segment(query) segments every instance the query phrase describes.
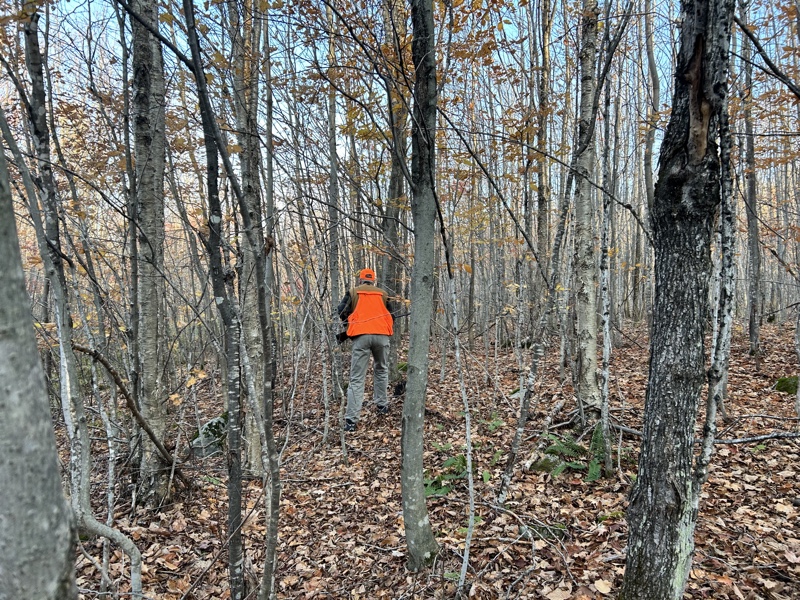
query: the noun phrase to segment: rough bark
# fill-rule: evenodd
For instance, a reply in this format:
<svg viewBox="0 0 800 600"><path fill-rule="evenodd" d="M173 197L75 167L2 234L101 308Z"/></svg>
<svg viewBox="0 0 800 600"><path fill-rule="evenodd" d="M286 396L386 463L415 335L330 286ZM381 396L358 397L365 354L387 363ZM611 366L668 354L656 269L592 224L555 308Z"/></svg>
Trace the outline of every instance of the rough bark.
<svg viewBox="0 0 800 600"><path fill-rule="evenodd" d="M402 267L398 233L400 220L405 204L405 182L406 169L408 104L407 91L402 82L403 73L396 68L392 80L387 82L387 99L392 137L391 167L387 200L383 215L382 227L386 249L382 262L382 273L386 289L391 297L395 297L395 305L399 306L402 295ZM385 9L385 19L387 30L391 36L395 62L402 65L402 43L406 36L405 19L400 13L398 3L393 0L387 0ZM402 374L397 370L398 356L398 347L402 339L403 321L396 319L394 330L390 345L389 361L389 377L391 385L402 378Z"/></svg>
<svg viewBox="0 0 800 600"><path fill-rule="evenodd" d="M708 292L711 269L710 250L715 216L720 202L720 161L717 144L727 91L728 48L734 0L684 1L682 6L683 20L676 70L672 113L661 149L659 174L651 217L655 255L655 293L649 381L646 394L643 439L638 472L627 515L630 529L625 575L620 599L629 600L644 598L681 599L690 570L697 513L695 484L692 465L696 411L704 380L704 333L708 315Z"/></svg>
<svg viewBox="0 0 800 600"><path fill-rule="evenodd" d="M408 359L408 382L403 410L401 439L402 469L401 475L403 512L408 552L408 569L415 573L431 562L438 551L438 545L433 535L425 498L423 476L423 433L425 402L429 366L430 326L433 312L434 248L436 209L434 181L437 91L432 0L412 0L411 6L413 33L412 52L415 70L412 146L412 214L415 232L414 240L415 258L411 280L410 337Z"/></svg>
<svg viewBox="0 0 800 600"><path fill-rule="evenodd" d="M708 393L706 401L706 414L700 453L696 460L693 502L697 510L701 486L706 482L717 429L716 420L718 412L727 419L724 402L730 354L732 330L734 315L735 283L735 202L733 192L732 178L730 172L732 145L727 110L727 102L724 101L720 119L719 136L721 165L720 169L721 193L719 216L719 237L720 255L718 279L715 283L717 288L711 351L711 363L708 372Z"/></svg>
<svg viewBox="0 0 800 600"><path fill-rule="evenodd" d="M74 568L74 536L71 511L62 491L55 439L52 430L47 390L30 321L29 303L19 249L8 173L3 153L0 151L0 273L3 283L0 287L0 415L0 457L0 529L0 597L24 600L65 600L77 598Z"/></svg>

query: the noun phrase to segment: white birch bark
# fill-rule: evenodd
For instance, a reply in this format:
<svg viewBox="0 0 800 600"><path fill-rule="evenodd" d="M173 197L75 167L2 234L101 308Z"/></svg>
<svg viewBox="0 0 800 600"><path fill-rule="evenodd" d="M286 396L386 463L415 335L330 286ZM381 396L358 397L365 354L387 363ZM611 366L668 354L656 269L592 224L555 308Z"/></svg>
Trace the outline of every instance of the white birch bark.
<svg viewBox="0 0 800 600"><path fill-rule="evenodd" d="M575 281L575 297L577 360L575 378L578 403L582 414L590 413L599 414L601 407L601 396L598 381L597 340L597 264L594 237L594 213L592 200L593 176L595 169L594 128L591 121L595 118L593 107L596 87L595 73L596 69L598 8L595 0L583 0L580 60L580 75L581 79L579 117L579 142L583 149L576 160L577 180L577 191L575 199Z"/></svg>
<svg viewBox="0 0 800 600"><path fill-rule="evenodd" d="M609 241L612 215L611 209L614 190L609 165L611 159L610 136L610 86L605 87L605 108L604 135L605 141L603 155L603 212L601 230L601 259L600 272L603 338L601 381L601 403L600 420L603 434L604 452L604 464L607 475L613 471L613 462L610 433L609 388L611 348L612 348L610 269L610 254L611 250Z"/></svg>

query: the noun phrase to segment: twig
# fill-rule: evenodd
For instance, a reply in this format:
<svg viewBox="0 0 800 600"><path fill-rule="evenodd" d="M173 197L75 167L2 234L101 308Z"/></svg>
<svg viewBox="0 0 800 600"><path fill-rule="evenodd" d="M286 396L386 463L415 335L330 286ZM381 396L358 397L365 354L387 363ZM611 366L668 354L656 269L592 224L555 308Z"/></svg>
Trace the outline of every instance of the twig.
<svg viewBox="0 0 800 600"><path fill-rule="evenodd" d="M747 25L741 21L738 17L734 15L734 20L741 30L751 41L769 69L773 76L786 85L792 93L800 99L800 87L796 84L772 62L768 55L756 36L752 33Z"/></svg>
<svg viewBox="0 0 800 600"><path fill-rule="evenodd" d="M541 452L543 446L546 442L546 436L551 428L550 426L555 416L559 414L565 405L566 400L562 398L555 406L545 420L541 431L539 435L540 441L535 450L524 464L524 469L529 470L534 461L535 456Z"/></svg>
<svg viewBox="0 0 800 600"><path fill-rule="evenodd" d="M507 599L511 597L512 591L517 584L524 579L527 579L530 575L530 573L536 568L535 564L527 569L522 573L512 582L507 591L505 598Z"/></svg>

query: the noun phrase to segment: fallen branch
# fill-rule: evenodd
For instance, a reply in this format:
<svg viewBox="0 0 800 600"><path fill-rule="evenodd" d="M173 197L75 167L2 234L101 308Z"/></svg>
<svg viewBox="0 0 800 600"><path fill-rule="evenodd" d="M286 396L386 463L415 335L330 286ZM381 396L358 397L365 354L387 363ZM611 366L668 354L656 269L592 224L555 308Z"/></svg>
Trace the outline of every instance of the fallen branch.
<svg viewBox="0 0 800 600"><path fill-rule="evenodd" d="M94 360L98 362L109 372L126 401L126 404L139 425L146 433L157 449L162 458L171 469L174 469L175 474L188 490L192 487L189 481L178 467L176 462L172 456L163 445L138 409L133 398L127 389L119 374L108 361L105 357L95 350L73 343L73 349L91 356Z"/></svg>
<svg viewBox="0 0 800 600"><path fill-rule="evenodd" d="M743 444L756 442L773 439L796 439L800 438L800 433L790 432L773 432L775 433L745 438L719 439L714 440L714 444ZM637 430L613 423L611 425L613 428L623 432L641 437L643 433ZM695 445L701 443L702 439L698 438L694 440ZM789 420L797 420L795 419L786 419Z"/></svg>
<svg viewBox="0 0 800 600"><path fill-rule="evenodd" d="M617 430L621 432L637 436L641 438L643 434L641 431L621 425L612 422L610 425L612 428Z"/></svg>
<svg viewBox="0 0 800 600"><path fill-rule="evenodd" d="M775 433L747 438L721 439L715 440L714 444L743 444L775 439L796 439L800 438L800 432L796 433L792 432L773 432Z"/></svg>

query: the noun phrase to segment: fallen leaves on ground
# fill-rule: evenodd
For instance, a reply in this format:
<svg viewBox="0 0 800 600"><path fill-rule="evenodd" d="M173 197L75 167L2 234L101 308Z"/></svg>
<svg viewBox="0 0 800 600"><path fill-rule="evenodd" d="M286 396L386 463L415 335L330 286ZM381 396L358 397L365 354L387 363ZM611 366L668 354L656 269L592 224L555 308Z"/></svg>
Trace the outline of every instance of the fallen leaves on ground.
<svg viewBox="0 0 800 600"><path fill-rule="evenodd" d="M440 493L429 498L428 507L441 552L431 569L415 575L406 571L400 476L401 400L395 400L387 417L377 417L367 394L359 430L347 436L347 462L339 446L338 422L331 420L329 443L322 444L324 412L319 374L311 370L299 381L290 419L279 419L279 437L288 436L283 462L277 589L279 598L421 599L454 597L461 567L469 515L466 477L458 475L458 456L464 453L464 417L456 368L451 358L433 357L426 410L424 461L427 479ZM589 483L584 472L569 469L555 478L549 473L521 468L541 440L541 425L556 404L566 399L564 413L554 417L551 433L573 433L567 426L574 403L572 388L558 381L557 352L549 354L543 365L522 452L505 505L496 505L496 491L515 429L519 401L512 397L530 358L511 350L477 349L465 353L465 380L471 409L476 517L470 548L467 595L472 598L590 599L611 598L619 591L624 570L627 527L624 516L640 440L618 432L614 441L617 474ZM696 553L684 598L800 599L800 531L797 439L718 445L702 497L696 535ZM120 505L115 525L133 539L142 552L146 596L165 600L227 598L225 466L219 456L186 464L183 471L193 474L196 490L154 514L140 509L133 517ZM798 372L791 332L768 326L762 330L766 352L758 373L740 328L734 338L726 406L731 422L720 423L718 438L733 439L799 429L793 410L795 399L772 389L777 378ZM615 422L639 430L647 375L648 346L641 332L632 331L612 354L611 405ZM259 583L264 554L264 495L260 482L250 481L245 490L246 577L252 587ZM78 581L84 598L94 598L100 589L99 563L102 559L102 540L84 541L85 555L78 556ZM128 591L129 563L119 550L112 549L109 576L118 593ZM221 411L207 398L201 409L210 417ZM104 506L104 492L97 492L96 507ZM703 414L698 416L697 436L701 434Z"/></svg>

